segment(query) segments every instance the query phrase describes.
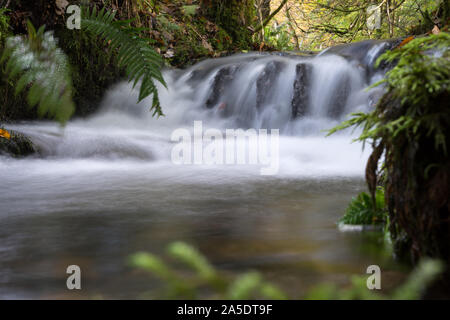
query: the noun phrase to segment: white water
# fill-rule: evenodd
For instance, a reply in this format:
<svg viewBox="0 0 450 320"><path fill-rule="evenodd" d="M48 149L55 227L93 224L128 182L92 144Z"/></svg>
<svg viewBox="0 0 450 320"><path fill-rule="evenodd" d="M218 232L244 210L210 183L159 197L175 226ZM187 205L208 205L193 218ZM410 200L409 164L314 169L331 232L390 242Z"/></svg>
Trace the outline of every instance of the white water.
<svg viewBox="0 0 450 320"><path fill-rule="evenodd" d="M342 177L362 176L368 151L363 152L360 144L353 142L349 132L325 138L326 131L340 122L348 113L360 110L368 110L368 93L362 70L340 57L332 55L303 60L313 65L313 72L310 93L309 111L305 117L291 121L291 105L296 64L302 60L273 56L246 55L206 61L184 72L168 71L164 74L169 89L160 88L160 98L165 116L158 119L152 117L148 110L149 100L136 105L137 89L132 90L128 83L118 84L108 92L98 113L87 119L73 120L63 129L51 122L35 122L8 126L30 136L41 152L42 159L11 160L3 158L0 164L0 177L13 181L19 177L14 172L34 174L57 173L61 169L63 173L80 175L94 171L117 170L151 172L156 168L165 167L177 177L189 176L193 178L202 171L232 179L236 176L254 176L260 174L257 167L248 165L232 166L176 166L171 163L170 155L174 143L170 141L171 133L178 128L186 128L192 130L194 121L201 120L205 128L263 128L280 129L280 176L313 177ZM218 105L208 110L204 105L212 90L211 86L218 71L227 65L240 65L240 69L220 97ZM271 95L260 108L256 108L257 80L266 65L274 60L283 64L271 86ZM335 104L333 90L345 76L350 78L350 94L341 117L334 119L327 117L327 111ZM195 79L196 73L203 72L199 80ZM157 174L165 175L159 169Z"/></svg>

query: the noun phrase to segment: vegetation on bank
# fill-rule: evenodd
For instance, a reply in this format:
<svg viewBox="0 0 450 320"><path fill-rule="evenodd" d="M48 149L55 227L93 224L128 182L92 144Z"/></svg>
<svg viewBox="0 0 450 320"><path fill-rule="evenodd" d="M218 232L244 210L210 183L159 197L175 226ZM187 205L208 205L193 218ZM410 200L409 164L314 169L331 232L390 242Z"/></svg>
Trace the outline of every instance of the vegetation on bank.
<svg viewBox="0 0 450 320"><path fill-rule="evenodd" d="M8 76L8 80L14 80L16 95L28 87L27 100L30 107L38 106L38 116L48 115L63 124L72 116L75 108L72 98L72 87L71 68L67 57L58 46L52 31L46 32L44 26L36 30L30 21L27 20L28 36L22 36L8 37L0 63L6 62L5 72ZM82 24L85 31L93 34L102 38L107 42L112 50L117 50L118 66L124 68L129 80L135 86L139 83L139 102L151 95L153 100L150 110L154 109L153 114L160 116L162 112L154 79L165 85L161 72L162 58L140 38L136 28L127 27L127 23L114 22L115 12L103 10L97 12L95 8L91 12L88 8L83 10Z"/></svg>
<svg viewBox="0 0 450 320"><path fill-rule="evenodd" d="M36 150L33 144L29 138L22 134L18 132L12 131L6 131L0 127L0 155L7 155L12 156L18 158L35 154Z"/></svg>
<svg viewBox="0 0 450 320"><path fill-rule="evenodd" d="M318 0L299 3L289 0L220 0L216 1L202 0L102 1L70 1L71 4L88 4L91 8L115 10L117 20L128 20L131 26L139 30L139 38L152 48L171 66L182 67L207 57L215 57L243 50L316 50L324 46L375 37L365 24L367 3L356 0L344 3L339 0L330 2ZM73 100L76 106L75 115L84 116L95 111L106 89L126 74L119 62L118 51L85 30L68 30L65 25L68 16L65 12L66 1L17 1L1 1L2 6L6 3L9 7L0 9L0 51L3 51L4 41L8 35L23 35L27 33L27 19L38 28L45 25L47 30L52 30L60 48L66 54L71 67L73 86ZM434 26L445 29L449 14L448 2L443 1L388 1L372 1L382 5L381 37L403 36L425 30L429 31ZM6 77L3 64L0 81L0 121L38 118L37 110L28 108L25 94L16 95L13 82ZM338 28L329 28L335 22L339 22ZM388 33L392 26L394 34Z"/></svg>
<svg viewBox="0 0 450 320"><path fill-rule="evenodd" d="M72 98L73 88L72 90L71 69L67 57L58 46L52 32L46 32L43 26L36 30L32 24L28 20L28 36L23 36L7 37L5 47L0 63L5 63L5 73L8 74L8 80L13 80L15 89L14 92L16 96L26 89L27 93L27 101L30 107L38 106L38 115L42 117L46 114L64 124L72 115L75 108Z"/></svg>
<svg viewBox="0 0 450 320"><path fill-rule="evenodd" d="M175 261L171 266L163 259L150 253L137 253L130 257L129 264L133 267L144 271L159 279L163 286L160 292L148 292L142 298L189 299L220 299L237 300L260 299L311 299L316 300L327 299L342 300L411 299L420 299L426 288L442 272L442 264L438 261L426 259L421 261L402 285L387 294L381 294L367 289L367 276L352 276L349 286L341 287L328 283L324 283L309 289L307 294L302 297L290 297L276 286L266 281L260 273L251 271L233 276L218 270L195 248L183 242L174 242L167 247L167 255Z"/></svg>
<svg viewBox="0 0 450 320"><path fill-rule="evenodd" d="M395 67L389 71L382 83L386 88L387 92L372 112L353 114L352 118L329 132L331 133L349 127L362 127L362 133L358 139L373 146L373 151L366 166L366 179L374 203L376 190L379 181L380 171L383 171L386 203L389 216L389 230L396 254L402 256L407 256L414 263L427 256L443 260L447 266L447 275L450 263L450 176L450 159L448 154L450 145L450 111L448 103L450 96L450 34L443 32L434 35L415 39L397 49L385 53L378 60L378 64L382 62L395 63ZM384 165L380 170L379 162L384 155ZM448 275L441 284L448 287Z"/></svg>
<svg viewBox="0 0 450 320"><path fill-rule="evenodd" d="M344 216L339 220L339 223L347 224L352 225L383 225L387 223L387 212L385 204L385 196L383 187L378 187L375 193L375 202L369 194L365 192L361 192L357 197L352 199L346 211Z"/></svg>
<svg viewBox="0 0 450 320"><path fill-rule="evenodd" d="M275 29L283 29L285 36L290 38L294 48L302 50L318 50L344 43L369 39L381 39L403 37L428 33L435 27L443 31L447 30L450 17L450 2L445 0L322 0L308 0L304 1L288 0L281 11L274 17L268 27ZM285 0L272 0L270 2L273 10ZM380 16L379 23L372 24L373 28L368 25L367 21L371 18L376 23L376 15ZM372 12L376 12L375 16Z"/></svg>

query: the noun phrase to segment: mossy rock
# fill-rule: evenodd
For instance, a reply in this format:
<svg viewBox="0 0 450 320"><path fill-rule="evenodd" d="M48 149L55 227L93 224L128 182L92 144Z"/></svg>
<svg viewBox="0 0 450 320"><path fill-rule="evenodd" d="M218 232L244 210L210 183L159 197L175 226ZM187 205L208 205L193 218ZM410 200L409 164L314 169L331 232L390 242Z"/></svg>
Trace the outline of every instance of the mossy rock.
<svg viewBox="0 0 450 320"><path fill-rule="evenodd" d="M12 156L18 158L28 156L36 153L36 149L34 145L30 139L24 135L20 133L13 131L9 131L10 135L11 135L10 139L5 138L0 136L0 155L7 155Z"/></svg>

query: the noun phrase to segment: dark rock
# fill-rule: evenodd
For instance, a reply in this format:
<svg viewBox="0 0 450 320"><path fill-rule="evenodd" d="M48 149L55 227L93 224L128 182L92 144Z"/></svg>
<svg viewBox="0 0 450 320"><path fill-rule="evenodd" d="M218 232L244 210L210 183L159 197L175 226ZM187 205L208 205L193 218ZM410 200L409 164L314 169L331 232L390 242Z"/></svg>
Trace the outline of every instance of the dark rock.
<svg viewBox="0 0 450 320"><path fill-rule="evenodd" d="M267 102L269 98L273 95L273 92L275 88L274 84L281 69L284 64L278 61L270 61L265 67L262 73L258 76L256 88L257 88L257 98L256 105L258 109Z"/></svg>
<svg viewBox="0 0 450 320"><path fill-rule="evenodd" d="M309 102L309 96L311 80L312 70L312 65L305 63L301 63L296 65L296 74L293 91L294 92L292 102L291 104L292 108L292 118L303 117L308 112Z"/></svg>
<svg viewBox="0 0 450 320"><path fill-rule="evenodd" d="M24 135L20 133L12 131L9 131L11 138L7 139L3 137L0 137L0 155L7 155L19 158L20 157L24 157L36 153L35 147L30 139Z"/></svg>
<svg viewBox="0 0 450 320"><path fill-rule="evenodd" d="M234 65L230 66L227 66L219 70L216 75L214 79L210 95L206 102L206 107L211 108L215 107L220 102L220 98L233 79L235 74L238 69L238 65Z"/></svg>
<svg viewBox="0 0 450 320"><path fill-rule="evenodd" d="M339 118L343 114L350 92L351 87L350 80L350 76L346 73L337 84L334 92L332 95L331 103L328 112L328 116L334 119Z"/></svg>

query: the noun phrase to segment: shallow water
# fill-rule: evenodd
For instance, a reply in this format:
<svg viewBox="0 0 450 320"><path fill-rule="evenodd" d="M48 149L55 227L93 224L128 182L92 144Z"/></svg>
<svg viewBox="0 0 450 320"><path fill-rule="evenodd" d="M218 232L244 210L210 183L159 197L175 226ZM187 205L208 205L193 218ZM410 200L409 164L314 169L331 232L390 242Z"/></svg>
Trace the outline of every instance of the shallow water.
<svg viewBox="0 0 450 320"><path fill-rule="evenodd" d="M205 173L211 179L210 173L192 171L189 175L174 171L170 176L150 173L169 170L163 166L148 166L144 175L139 169L100 171L78 172L69 176L56 172L26 174L23 180L8 181L9 191L0 196L2 206L0 236L0 297L5 298L25 297L29 298L72 297L80 295L86 297L133 298L152 288L152 281L141 275L135 275L126 265L126 256L138 251L148 251L162 254L166 245L176 239L196 245L219 268L235 272L253 269L262 271L269 279L283 287L293 295L300 294L311 285L326 281L345 284L351 274L363 274L367 265L378 264L385 271L397 273L399 267L381 250L382 239L374 235L344 234L338 231L335 224L353 195L365 188L362 179L355 178L317 179L229 179L222 176L220 183L198 182ZM75 263L82 268L83 290L79 293L69 292L65 287L65 267ZM195 183L190 182L190 174L196 174ZM66 167L77 166L67 162Z"/></svg>

